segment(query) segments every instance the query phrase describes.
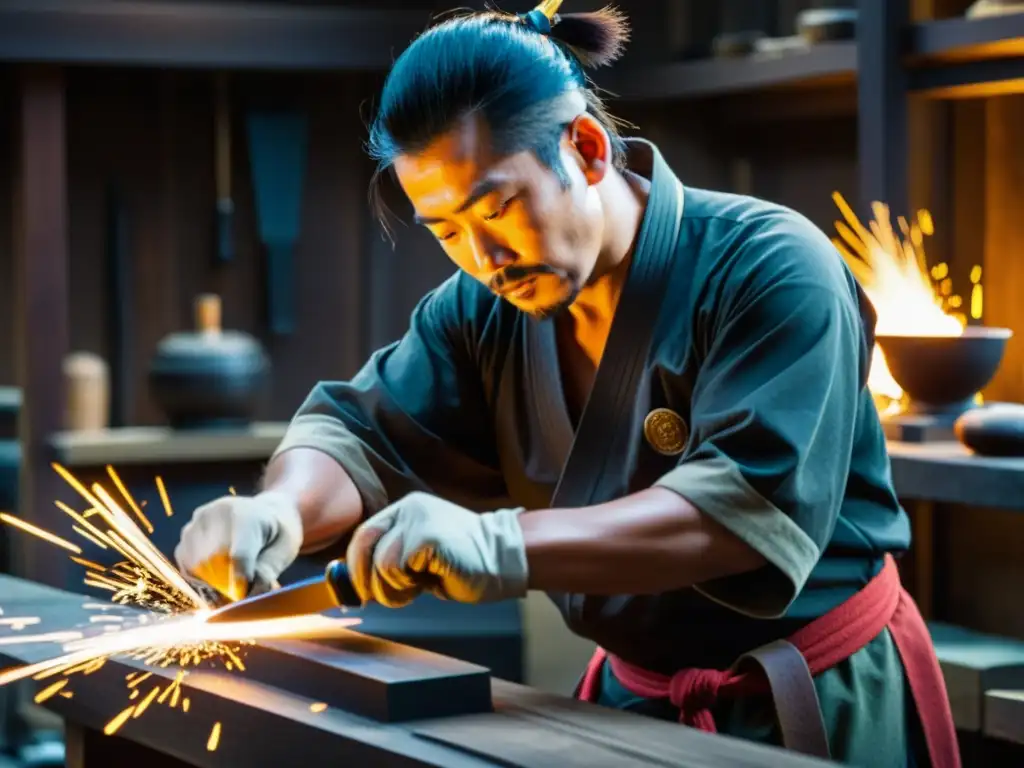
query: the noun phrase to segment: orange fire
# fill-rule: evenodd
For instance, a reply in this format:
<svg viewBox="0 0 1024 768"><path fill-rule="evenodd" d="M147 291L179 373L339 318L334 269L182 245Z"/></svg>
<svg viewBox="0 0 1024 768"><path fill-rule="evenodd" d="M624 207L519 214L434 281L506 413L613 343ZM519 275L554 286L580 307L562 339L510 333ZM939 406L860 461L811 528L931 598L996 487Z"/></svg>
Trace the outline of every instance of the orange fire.
<svg viewBox="0 0 1024 768"><path fill-rule="evenodd" d="M980 319L982 315L981 266L972 267L970 278L972 286L969 306L965 311L963 298L954 292L948 265L942 262L929 269L925 255L924 238L933 234L934 228L930 214L922 209L910 224L902 216L898 220L899 232L893 230L888 205L877 202L871 207L875 218L866 229L839 192L834 192L833 198L845 221L835 222L838 237L832 239L877 311L876 332L881 335L934 336L957 336L962 334L969 318ZM899 412L905 404L903 390L893 378L880 348L875 346L868 384L883 413Z"/></svg>

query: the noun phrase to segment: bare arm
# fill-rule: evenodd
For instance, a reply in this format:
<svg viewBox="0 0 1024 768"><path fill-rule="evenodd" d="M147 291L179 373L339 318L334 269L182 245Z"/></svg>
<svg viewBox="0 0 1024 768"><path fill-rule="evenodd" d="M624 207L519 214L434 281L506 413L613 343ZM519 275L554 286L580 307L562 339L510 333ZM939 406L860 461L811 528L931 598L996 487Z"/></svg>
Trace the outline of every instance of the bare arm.
<svg viewBox="0 0 1024 768"><path fill-rule="evenodd" d="M590 507L542 510L523 514L519 517L525 540L531 589L596 594L650 594L679 589L719 578L755 570L767 564L765 558L721 525L704 515L679 494L665 488L651 488L611 502Z"/></svg>
<svg viewBox="0 0 1024 768"><path fill-rule="evenodd" d="M288 450L275 456L268 465L263 483L263 492L283 495L292 500L299 509L303 525L303 553L315 551L332 543L355 527L363 517L363 503L356 486L347 472L335 459L316 449L300 447Z"/></svg>

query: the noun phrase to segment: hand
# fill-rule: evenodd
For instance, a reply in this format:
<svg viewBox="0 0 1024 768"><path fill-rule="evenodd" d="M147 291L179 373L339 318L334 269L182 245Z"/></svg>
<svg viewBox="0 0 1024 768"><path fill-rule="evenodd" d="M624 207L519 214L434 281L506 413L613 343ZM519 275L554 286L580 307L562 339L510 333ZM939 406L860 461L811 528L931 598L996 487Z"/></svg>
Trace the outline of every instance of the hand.
<svg viewBox="0 0 1024 768"><path fill-rule="evenodd" d="M297 558L303 539L303 526L300 513L291 499L283 495L267 492L251 497L225 496L198 508L182 530L180 541L174 553L180 570L201 580L233 600L276 588L278 576Z"/></svg>
<svg viewBox="0 0 1024 768"><path fill-rule="evenodd" d="M372 599L388 607L402 607L426 590L441 598L470 603L486 602L524 596L527 590L528 572L525 548L518 517L523 509L506 509L479 514L429 494L415 492L389 506L366 521L353 534L346 556L354 587L363 600Z"/></svg>

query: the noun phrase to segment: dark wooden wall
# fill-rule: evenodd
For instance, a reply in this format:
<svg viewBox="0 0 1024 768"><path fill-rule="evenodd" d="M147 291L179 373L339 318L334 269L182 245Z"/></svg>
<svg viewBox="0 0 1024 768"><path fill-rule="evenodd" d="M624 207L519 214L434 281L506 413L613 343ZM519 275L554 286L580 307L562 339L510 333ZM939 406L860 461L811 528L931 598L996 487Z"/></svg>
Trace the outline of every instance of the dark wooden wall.
<svg viewBox="0 0 1024 768"><path fill-rule="evenodd" d="M71 348L110 356L108 317L113 301L105 272L107 192L117 188L128 216L131 300L132 415L134 423L155 423L161 418L145 391L145 368L162 335L191 327L193 298L210 290L223 296L224 326L253 332L267 345L275 368L273 396L265 418L287 418L317 378L351 375L365 355L365 297L368 227L364 194L371 167L361 152L360 102L374 91L362 76L238 76L231 79L234 123L233 164L237 257L230 265L215 265L213 257L214 178L212 80L210 74L82 69L70 72L67 93L71 263ZM306 110L310 119L309 161L302 215L302 234L295 254L298 297L298 332L282 341L264 335L262 257L256 233L243 120L246 108L281 105ZM10 217L3 217L0 274L10 273ZM12 334L10 300L0 292L0 334ZM0 382L15 383L11 356L6 348L0 355ZM0 178L10 178L10 153L0 156ZM10 189L1 184L3 201Z"/></svg>
<svg viewBox="0 0 1024 768"><path fill-rule="evenodd" d="M147 393L145 374L157 341L167 333L191 328L193 298L210 290L223 296L224 326L256 334L271 353L274 369L272 397L261 418L287 419L317 379L350 376L373 349L401 335L415 302L453 270L430 237L410 226L398 227L396 247L385 241L365 204L372 166L362 153L366 121L382 78L368 74L233 74L228 78L233 120L233 187L237 259L229 265L214 264L212 235L215 195L212 73L80 68L68 71L67 114L71 275L71 348L112 357L109 321L114 302L106 272L108 194L116 189L127 214L130 261L128 423L159 424L163 418ZM713 102L623 106L619 111L638 125L638 133L656 140L687 184L751 192L794 206L828 228L835 215L829 195L834 188L855 199L855 122L852 116L836 120L762 127L732 115L727 130ZM295 256L298 291L298 332L290 338L271 338L264 333L262 255L258 242L243 121L247 108L282 105L307 111L310 119L309 161L304 195L301 236ZM623 64L672 58L671 32L663 22L678 0L624 3L633 23L633 43ZM0 338L12 336L10 215L0 216ZM0 147L12 148L13 89L9 70L0 74ZM13 153L0 150L0 210L9 211ZM0 385L16 383L10 346L0 346ZM744 27L745 3L733 3L721 23ZM401 195L391 194L396 211L407 211ZM605 4L579 1L580 8Z"/></svg>

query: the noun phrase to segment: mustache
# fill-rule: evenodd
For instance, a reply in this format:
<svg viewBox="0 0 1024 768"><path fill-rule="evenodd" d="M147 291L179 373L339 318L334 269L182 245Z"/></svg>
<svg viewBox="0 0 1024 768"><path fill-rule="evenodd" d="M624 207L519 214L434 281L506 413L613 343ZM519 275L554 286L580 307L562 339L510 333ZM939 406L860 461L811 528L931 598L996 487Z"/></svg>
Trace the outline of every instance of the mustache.
<svg viewBox="0 0 1024 768"><path fill-rule="evenodd" d="M569 279L570 275L563 271L547 265L540 264L538 265L512 265L494 274L487 285L491 291L500 293L507 286L516 284L537 276L552 275L565 279Z"/></svg>

